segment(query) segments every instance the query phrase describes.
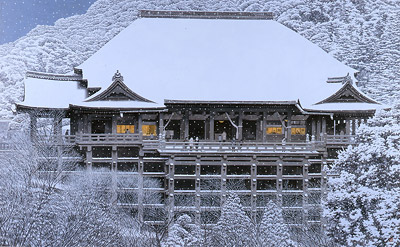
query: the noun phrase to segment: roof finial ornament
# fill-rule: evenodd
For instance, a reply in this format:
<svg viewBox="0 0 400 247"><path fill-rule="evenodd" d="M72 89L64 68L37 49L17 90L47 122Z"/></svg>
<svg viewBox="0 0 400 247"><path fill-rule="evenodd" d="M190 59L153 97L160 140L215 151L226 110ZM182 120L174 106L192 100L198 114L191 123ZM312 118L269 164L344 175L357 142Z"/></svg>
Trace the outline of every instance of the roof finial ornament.
<svg viewBox="0 0 400 247"><path fill-rule="evenodd" d="M122 81L123 81L123 77L119 71L118 69L117 71L112 78L112 81L116 81L114 80L118 79Z"/></svg>
<svg viewBox="0 0 400 247"><path fill-rule="evenodd" d="M350 83L348 84L353 84L353 81L349 73L346 75L344 82L343 83L343 84Z"/></svg>

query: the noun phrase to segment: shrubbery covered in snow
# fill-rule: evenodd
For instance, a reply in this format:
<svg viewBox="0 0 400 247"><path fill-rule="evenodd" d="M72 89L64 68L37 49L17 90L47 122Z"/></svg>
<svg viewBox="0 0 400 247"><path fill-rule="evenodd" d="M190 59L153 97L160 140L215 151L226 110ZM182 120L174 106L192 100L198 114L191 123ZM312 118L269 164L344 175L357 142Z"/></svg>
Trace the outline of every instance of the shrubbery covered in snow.
<svg viewBox="0 0 400 247"><path fill-rule="evenodd" d="M368 120L367 124L362 124L357 133L357 144L340 153L339 158L331 169L331 173L338 176L330 178L329 183L331 189L327 199L325 214L328 220L328 232L339 244L347 246L393 246L397 246L400 242L399 230L400 224L400 217L399 213L400 201L400 106L395 106L392 110L378 112L374 118Z"/></svg>

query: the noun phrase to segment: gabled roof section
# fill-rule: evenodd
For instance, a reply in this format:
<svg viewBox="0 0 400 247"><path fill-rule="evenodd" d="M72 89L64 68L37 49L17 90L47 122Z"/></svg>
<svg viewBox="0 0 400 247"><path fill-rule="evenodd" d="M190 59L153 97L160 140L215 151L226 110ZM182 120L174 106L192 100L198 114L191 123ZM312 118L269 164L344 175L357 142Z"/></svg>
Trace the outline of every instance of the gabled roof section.
<svg viewBox="0 0 400 247"><path fill-rule="evenodd" d="M137 94L130 89L125 85L123 81L123 76L119 73L118 69L117 71L112 78L113 82L108 88L101 92L97 93L85 100L86 102L97 101L138 101L143 102L154 103L153 102Z"/></svg>
<svg viewBox="0 0 400 247"><path fill-rule="evenodd" d="M335 93L329 97L317 103L316 104L316 105L320 104L331 103L364 103L379 104L379 103L373 100L361 92L355 87L353 86L353 82L350 76L348 75L340 82L344 84L336 93Z"/></svg>
<svg viewBox="0 0 400 247"><path fill-rule="evenodd" d="M197 101L295 101L299 99L303 107L308 107L330 96L342 87L342 83L326 83L327 78L355 74L355 70L339 62L320 48L292 30L269 18L257 19L253 13L230 13L164 12L160 11L154 14L149 12L147 17L139 18L117 35L81 65L77 68L82 69L84 77L89 80L89 87L98 87L107 88L110 84L103 79L111 77L117 69L123 73L126 85L138 94L159 104L163 104L165 99ZM310 94L310 90L318 89L318 93ZM232 15L236 18L227 19Z"/></svg>

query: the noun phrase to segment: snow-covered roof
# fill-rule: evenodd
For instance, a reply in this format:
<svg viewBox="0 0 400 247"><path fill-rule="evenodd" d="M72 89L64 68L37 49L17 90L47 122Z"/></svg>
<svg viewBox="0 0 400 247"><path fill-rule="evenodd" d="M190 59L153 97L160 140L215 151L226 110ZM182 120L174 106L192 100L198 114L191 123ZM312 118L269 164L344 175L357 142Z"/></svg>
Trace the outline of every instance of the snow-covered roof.
<svg viewBox="0 0 400 247"><path fill-rule="evenodd" d="M236 102L253 101L272 102L299 101L303 108L312 110L323 107L314 104L324 101L341 89L344 84L328 78L336 78L348 75L354 80L355 70L338 61L317 46L292 30L273 20L227 19L139 18L110 41L75 70L84 72L82 79L88 80L88 88L102 87L102 88L88 99L84 98L84 90L78 90L72 82L55 81L46 79L30 78L26 79L26 97L23 105L33 105L41 107L66 107L70 105L88 107L119 107L124 108L161 107L167 100L200 102L215 101ZM113 76L119 70L123 76L123 82L134 94L155 103L128 101L109 102L92 100L107 95ZM42 98L38 95L49 95ZM58 92L62 92L63 98Z"/></svg>
<svg viewBox="0 0 400 247"><path fill-rule="evenodd" d="M69 104L72 104L81 102L85 99L86 95L86 91L84 88L80 88L80 81L58 80L56 77L53 81L49 78L42 78L44 79L28 77L24 80L25 88L25 97L23 102L17 105L28 107L42 108L65 109L69 108Z"/></svg>
<svg viewBox="0 0 400 247"><path fill-rule="evenodd" d="M350 111L374 111L378 109L383 109L388 108L388 106L379 104L369 103L360 103L356 102L356 103L351 102L347 103L341 103L326 103L322 104L314 105L309 108L304 109L306 110L322 112L329 112Z"/></svg>
<svg viewBox="0 0 400 247"><path fill-rule="evenodd" d="M164 99L208 101L213 100L236 101L284 101L300 99L302 106L309 106L322 100L339 90L342 84L338 83L326 83L329 77L353 75L356 71L335 59L320 48L297 33L273 20L242 20L208 19L141 18L135 21L80 66L83 72L83 77L88 80L90 87L107 87L114 73L119 70L124 77L125 84L136 93L158 103L163 103Z"/></svg>

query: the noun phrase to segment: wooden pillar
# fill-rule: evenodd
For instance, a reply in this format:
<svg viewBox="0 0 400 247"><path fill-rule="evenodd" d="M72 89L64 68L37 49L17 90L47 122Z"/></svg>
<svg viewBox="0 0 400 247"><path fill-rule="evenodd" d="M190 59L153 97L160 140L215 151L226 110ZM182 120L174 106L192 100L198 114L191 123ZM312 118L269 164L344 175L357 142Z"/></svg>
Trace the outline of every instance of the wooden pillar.
<svg viewBox="0 0 400 247"><path fill-rule="evenodd" d="M308 192L309 176L308 174L309 164L307 159L304 159L303 162L303 218L306 223L308 215L307 209L308 207L308 196L309 196Z"/></svg>
<svg viewBox="0 0 400 247"><path fill-rule="evenodd" d="M255 138L257 142L258 142L262 141L262 119L261 121L258 115L256 122L256 133L255 131L256 138Z"/></svg>
<svg viewBox="0 0 400 247"><path fill-rule="evenodd" d="M80 114L78 114L75 119L77 128L75 133L72 132L72 128L70 134L72 135L76 135L84 133L83 126L84 124L82 120L83 120L83 116ZM72 122L72 119L71 120Z"/></svg>
<svg viewBox="0 0 400 247"><path fill-rule="evenodd" d="M287 141L290 142L291 140L291 128L292 128L291 126L292 122L291 124L292 113L290 110L287 114Z"/></svg>
<svg viewBox="0 0 400 247"><path fill-rule="evenodd" d="M241 111L240 110L238 117L238 139L240 142L243 138L243 114L245 114Z"/></svg>
<svg viewBox="0 0 400 247"><path fill-rule="evenodd" d="M174 216L174 166L173 159L170 159L169 165L168 167L169 169L167 177L168 179L168 216L169 220L173 220Z"/></svg>
<svg viewBox="0 0 400 247"><path fill-rule="evenodd" d="M195 223L199 225L201 221L200 221L201 203L200 193L201 191L200 176L201 168L200 164L200 160L198 157L195 169L195 174L196 178L195 187L196 192L195 203L196 210L195 217Z"/></svg>
<svg viewBox="0 0 400 247"><path fill-rule="evenodd" d="M267 118L267 112L263 112L262 123L262 137L263 142L266 142L267 140L266 128Z"/></svg>
<svg viewBox="0 0 400 247"><path fill-rule="evenodd" d="M322 118L322 140L326 140L327 130L327 123L326 118L324 115Z"/></svg>
<svg viewBox="0 0 400 247"><path fill-rule="evenodd" d="M165 138L164 133L164 115L163 113L159 113L159 129L158 134L160 139L164 139Z"/></svg>
<svg viewBox="0 0 400 247"><path fill-rule="evenodd" d="M144 209L143 205L144 203L143 182L143 173L144 169L143 156L139 156L138 171L138 216L139 222L143 222L144 218Z"/></svg>
<svg viewBox="0 0 400 247"><path fill-rule="evenodd" d="M86 156L86 168L89 170L93 169L92 168L92 147L90 146L87 147Z"/></svg>
<svg viewBox="0 0 400 247"><path fill-rule="evenodd" d="M215 119L215 114L214 112L210 112L210 116L209 120L210 118L209 127L209 140L212 141L214 140L215 134L215 130L214 125L215 121L214 117Z"/></svg>
<svg viewBox="0 0 400 247"><path fill-rule="evenodd" d="M346 133L344 134L349 135L351 134L350 131L350 118L346 118L345 122L346 120Z"/></svg>
<svg viewBox="0 0 400 247"><path fill-rule="evenodd" d="M336 135L336 120L333 120L334 126L333 125L334 129L333 130L333 134Z"/></svg>
<svg viewBox="0 0 400 247"><path fill-rule="evenodd" d="M316 140L319 140L317 141L321 140L321 120L318 116L316 130Z"/></svg>
<svg viewBox="0 0 400 247"><path fill-rule="evenodd" d="M117 134L117 115L112 115L112 129L111 133L113 134Z"/></svg>
<svg viewBox="0 0 400 247"><path fill-rule="evenodd" d="M113 204L117 203L118 196L117 193L117 162L118 158L117 153L117 146L112 146L112 154L111 173L111 204Z"/></svg>
<svg viewBox="0 0 400 247"><path fill-rule="evenodd" d="M315 140L317 138L316 134L317 136L316 127L316 122L314 117L313 116L311 124L312 130L312 136L314 136Z"/></svg>
<svg viewBox="0 0 400 247"><path fill-rule="evenodd" d="M143 135L143 131L142 129L143 123L142 116L140 113L138 116L138 129L137 127L139 136L142 140Z"/></svg>
<svg viewBox="0 0 400 247"><path fill-rule="evenodd" d="M356 131L356 120L357 119L353 118L351 120L351 128L352 126L351 134L354 135L355 135Z"/></svg>
<svg viewBox="0 0 400 247"><path fill-rule="evenodd" d="M86 133L91 134L92 132L92 124L91 122L92 116L88 115L84 115L84 133Z"/></svg>
<svg viewBox="0 0 400 247"><path fill-rule="evenodd" d="M282 206L282 199L283 181L283 164L282 160L278 160L277 163L277 185L276 183L277 189L277 200L278 206Z"/></svg>
<svg viewBox="0 0 400 247"><path fill-rule="evenodd" d="M184 116L184 139L188 139L189 137L189 111L185 111Z"/></svg>
<svg viewBox="0 0 400 247"><path fill-rule="evenodd" d="M225 202L227 193L227 187L226 189L227 181L227 164L225 158L221 167L221 205Z"/></svg>
<svg viewBox="0 0 400 247"><path fill-rule="evenodd" d="M254 162L251 167L251 204L252 214L251 214L254 220L256 217L257 207L256 203L257 205L256 199L257 201L257 167L256 160L252 161Z"/></svg>

